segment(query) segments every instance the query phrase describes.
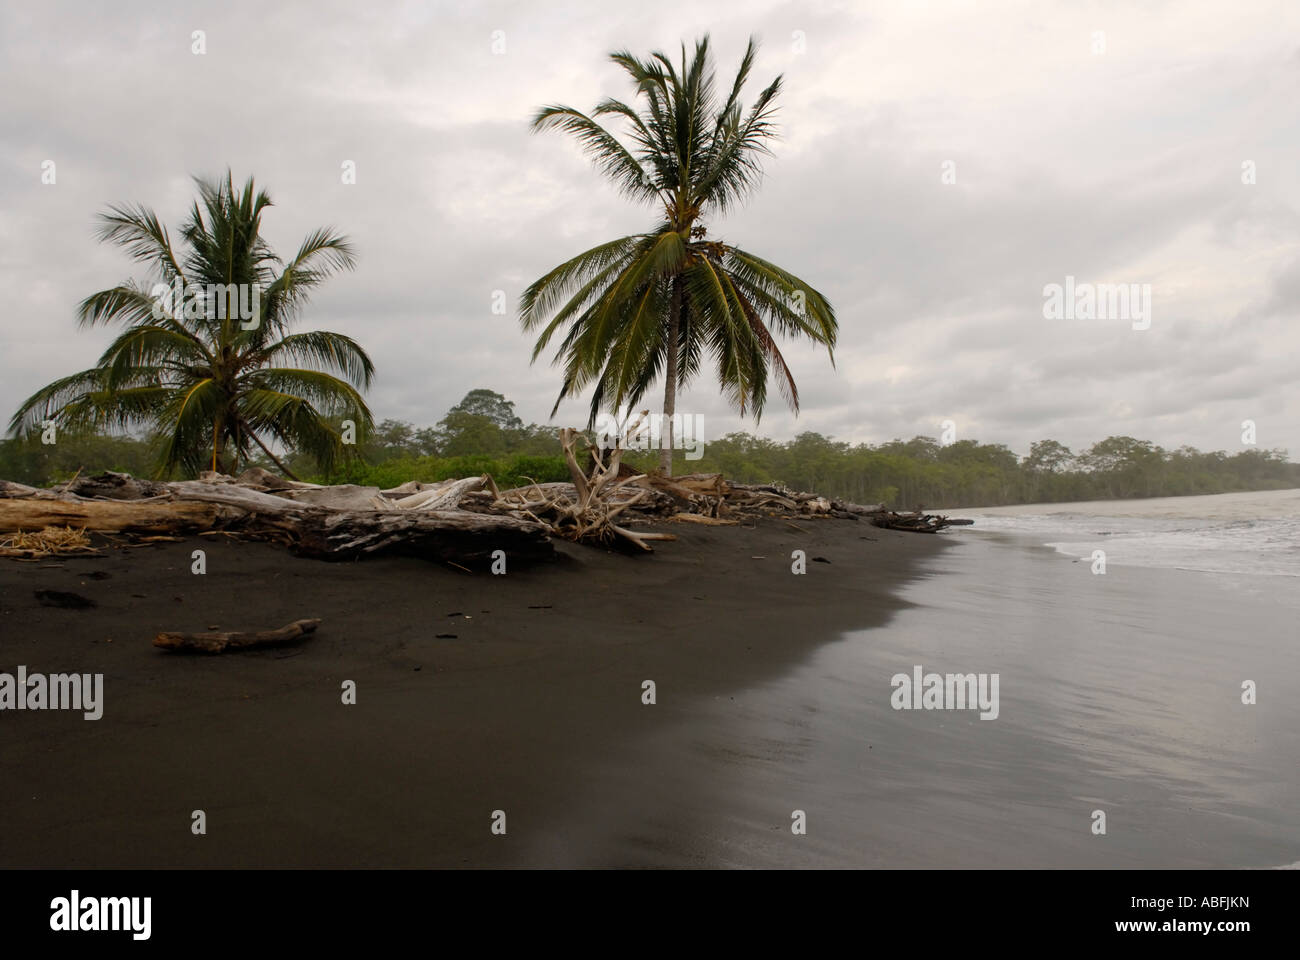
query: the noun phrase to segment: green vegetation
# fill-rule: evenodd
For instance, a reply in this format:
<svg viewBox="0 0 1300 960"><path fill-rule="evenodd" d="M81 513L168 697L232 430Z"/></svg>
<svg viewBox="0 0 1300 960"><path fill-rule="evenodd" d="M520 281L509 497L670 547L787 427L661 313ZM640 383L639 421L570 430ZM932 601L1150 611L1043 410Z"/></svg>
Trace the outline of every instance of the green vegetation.
<svg viewBox="0 0 1300 960"><path fill-rule="evenodd" d="M1129 437L1109 437L1077 455L1054 440L1037 441L1023 460L1004 445L962 441L943 446L930 437L872 445L839 442L810 431L785 444L737 432L706 444L703 459L685 464L693 472L721 472L729 479L744 482L782 481L793 488L863 503L882 502L897 509L973 506L1190 495L1300 487L1300 464L1288 463L1285 451L1247 450L1231 456L1224 452L1203 453L1187 446L1171 451ZM627 461L645 470L651 457L629 457Z"/></svg>
<svg viewBox="0 0 1300 960"><path fill-rule="evenodd" d="M388 488L413 479L425 482L490 473L499 484L513 486L528 483L570 479L561 455L555 427L524 423L515 413L514 405L501 394L485 389L474 389L449 411L436 426L418 429L404 421L385 419L375 426L358 446L357 455L330 472L305 454L292 459L294 467L318 482L365 484Z"/></svg>
<svg viewBox="0 0 1300 960"><path fill-rule="evenodd" d="M606 98L588 115L567 106L546 106L534 117L534 131L554 129L573 135L592 159L597 169L629 198L663 215L651 230L601 244L554 268L524 291L520 306L523 329L542 328L533 352L534 361L561 328L568 327L554 361L564 367L563 384L552 417L564 398L578 395L594 383L588 428L601 411L636 406L656 378L664 376L664 414L672 417L678 387L688 384L709 356L725 396L741 410L762 415L770 366L775 368L780 391L793 409L798 410L798 390L773 336L805 337L832 350L838 332L834 311L822 295L798 277L761 258L708 235L707 217L723 214L755 189L761 177L760 163L776 133L772 120L782 80L778 75L745 112L740 99L757 51L752 38L726 97L720 102L707 36L696 43L690 62L683 44L678 68L663 52L641 61L625 50L609 57L634 81L639 111L624 101ZM632 146L627 146L599 122L605 116L623 122ZM659 464L665 473L671 472L672 429L665 429Z"/></svg>
<svg viewBox="0 0 1300 960"><path fill-rule="evenodd" d="M312 290L333 272L354 267L353 253L347 239L327 229L314 230L285 265L260 236L261 217L272 202L264 191L255 193L252 178L237 192L229 174L224 182L197 181L200 196L181 232L185 246L178 251L154 212L144 207L114 206L101 217L100 240L118 245L133 259L152 268L154 284L129 281L85 298L78 313L82 328L116 323L124 329L91 369L55 381L26 400L10 421L11 435L39 433L47 420L64 436L143 427L152 435L157 474L212 469L234 473L263 456L279 463L262 437L310 454L317 463L332 466L344 449L337 423L348 419L362 436L370 426L370 414L357 388L368 387L374 370L367 354L350 338L330 332L289 333ZM62 451L38 469L57 470Z"/></svg>
<svg viewBox="0 0 1300 960"><path fill-rule="evenodd" d="M702 460L678 462L678 472L719 472L738 482L782 482L794 488L863 503L883 502L895 508L970 506L1201 494L1300 487L1300 464L1288 463L1284 451L1247 450L1230 456L1225 452L1203 453L1187 446L1171 451L1128 437L1109 437L1077 455L1054 440L1039 441L1023 459L1002 445L964 441L943 446L930 438L853 445L808 432L784 443L737 432L706 444ZM294 454L290 462L300 475L319 482L348 482L389 488L411 479L427 481L489 473L503 486L569 479L553 426L523 423L508 400L492 390L471 390L436 426L419 429L404 421L384 420L358 446L358 455L327 470L305 453ZM107 469L140 474L156 457L156 440L61 434L56 445L44 445L36 438L0 442L0 478L43 486L68 478L79 469L91 473ZM656 468L656 453L628 451L624 460L642 471ZM248 463L273 468L274 464L254 458Z"/></svg>
<svg viewBox="0 0 1300 960"><path fill-rule="evenodd" d="M157 443L128 436L101 436L84 434L59 434L55 444L43 444L39 436L0 440L0 479L42 487L68 480L79 471L89 474L107 470L145 477L152 473L157 460Z"/></svg>

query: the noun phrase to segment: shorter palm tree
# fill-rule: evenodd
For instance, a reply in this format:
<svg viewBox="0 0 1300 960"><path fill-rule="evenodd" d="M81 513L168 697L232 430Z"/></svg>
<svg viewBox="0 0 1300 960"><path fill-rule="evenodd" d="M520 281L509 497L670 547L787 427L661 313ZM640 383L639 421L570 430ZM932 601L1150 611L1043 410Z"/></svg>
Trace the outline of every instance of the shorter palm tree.
<svg viewBox="0 0 1300 960"><path fill-rule="evenodd" d="M146 207L113 206L101 217L100 240L120 245L134 260L151 266L158 282L151 287L131 281L88 296L78 308L81 328L118 323L123 329L92 368L52 382L25 401L10 421L10 435L33 431L49 420L65 431L148 427L160 441L159 473L238 470L257 447L289 476L293 476L268 446L268 440L313 456L323 469L330 469L342 453L344 438L334 424L350 420L360 436L368 432L372 417L358 390L370 386L374 366L365 351L351 338L331 332L289 332L314 288L334 271L354 268L354 254L348 239L324 228L311 233L286 265L260 236L261 215L272 204L265 191L255 192L252 178L237 192L229 173L223 183L196 179L200 196L182 229L184 247L179 256L158 217ZM223 307L228 292L231 304L251 308L247 313Z"/></svg>

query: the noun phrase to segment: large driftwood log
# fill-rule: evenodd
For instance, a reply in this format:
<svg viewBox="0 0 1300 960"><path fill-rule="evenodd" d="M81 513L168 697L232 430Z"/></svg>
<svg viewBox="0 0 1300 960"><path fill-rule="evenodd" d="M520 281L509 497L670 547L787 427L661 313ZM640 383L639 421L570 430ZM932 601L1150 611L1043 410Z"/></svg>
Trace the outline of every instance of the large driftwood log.
<svg viewBox="0 0 1300 960"><path fill-rule="evenodd" d="M319 485L298 481L290 480L276 475L262 468L256 467L245 470L235 481L242 485L274 491L304 489L320 489Z"/></svg>
<svg viewBox="0 0 1300 960"><path fill-rule="evenodd" d="M862 505L836 499L831 501L832 507L843 512L860 516L868 516L879 513L884 512L885 508L883 504L869 505Z"/></svg>
<svg viewBox="0 0 1300 960"><path fill-rule="evenodd" d="M483 566L490 565L494 551L502 550L510 560L538 560L551 558L555 551L546 525L509 516L479 514L466 511L354 512L314 510L292 517L264 518L250 517L248 522L261 529L274 528L289 535L292 550L299 555L326 560L347 560L374 554L412 555L436 561Z"/></svg>
<svg viewBox="0 0 1300 960"><path fill-rule="evenodd" d="M466 494L487 488L491 478L486 475L475 477L445 481L433 486L398 499L395 504L401 509L423 511L434 511L455 509Z"/></svg>
<svg viewBox="0 0 1300 960"><path fill-rule="evenodd" d="M400 509L392 501L381 495L378 487L346 484L330 487L301 488L288 491L283 495L296 502L338 510L368 510L389 511Z"/></svg>
<svg viewBox="0 0 1300 960"><path fill-rule="evenodd" d="M174 482L167 485L170 492L181 501L197 501L220 504L237 508L247 512L277 516L295 515L311 508L307 505L298 503L291 499L247 488L230 483L221 483L199 480Z"/></svg>
<svg viewBox="0 0 1300 960"><path fill-rule="evenodd" d="M106 500L69 501L32 498L0 499L0 532L9 533L40 530L50 526L83 528L90 532L103 533L164 534L197 532L216 528L239 513L214 503L153 501L141 502Z"/></svg>
<svg viewBox="0 0 1300 960"><path fill-rule="evenodd" d="M10 481L0 480L0 499L11 498L24 498L36 496L49 492L23 484Z"/></svg>
<svg viewBox="0 0 1300 960"><path fill-rule="evenodd" d="M132 477L130 474L110 472L88 477L78 477L61 488L63 492L87 499L99 498L126 501L135 501L167 495L168 491L165 483Z"/></svg>
<svg viewBox="0 0 1300 960"><path fill-rule="evenodd" d="M252 632L207 632L203 633L161 632L154 638L153 645L158 648L176 651L216 654L225 651L267 646L276 646L294 642L314 633L322 621L318 619L302 619L275 630Z"/></svg>
<svg viewBox="0 0 1300 960"><path fill-rule="evenodd" d="M374 554L404 554L469 565L488 565L495 550L503 550L510 559L538 560L554 556L546 525L513 517L458 511L416 511L330 510L234 486L192 481L175 484L174 494L187 499L142 501L90 500L75 502L34 498L0 499L0 533L40 530L49 526L82 528L92 533L182 534L218 530L234 530L252 539L264 539L286 544L300 555L327 560L347 560Z"/></svg>

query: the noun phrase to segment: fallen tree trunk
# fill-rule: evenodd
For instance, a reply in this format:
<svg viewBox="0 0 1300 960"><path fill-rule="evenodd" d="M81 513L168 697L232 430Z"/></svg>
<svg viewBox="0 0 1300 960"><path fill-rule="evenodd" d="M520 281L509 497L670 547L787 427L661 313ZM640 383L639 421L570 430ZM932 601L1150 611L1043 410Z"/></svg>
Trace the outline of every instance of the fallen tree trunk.
<svg viewBox="0 0 1300 960"><path fill-rule="evenodd" d="M23 498L36 496L46 492L34 487L10 481L0 480L0 499L7 498Z"/></svg>
<svg viewBox="0 0 1300 960"><path fill-rule="evenodd" d="M210 632L200 633L166 632L159 633L152 642L154 646L166 650L214 654L232 650L281 645L294 642L314 633L322 621L318 619L301 619L278 629L258 632Z"/></svg>
<svg viewBox="0 0 1300 960"><path fill-rule="evenodd" d="M832 508L843 512L860 516L867 516L884 512L885 508L883 504L869 505L862 505L836 499L831 501Z"/></svg>
<svg viewBox="0 0 1300 960"><path fill-rule="evenodd" d="M508 516L459 511L399 511L331 510L229 485L190 482L174 484L187 499L139 502L108 500L67 501L29 498L0 500L0 534L69 526L95 533L153 534L184 534L221 530L236 531L249 538L284 543L300 555L325 560L351 560L363 555L396 554L421 556L431 560L486 565L498 549L512 559L538 560L554 556L547 526Z"/></svg>
<svg viewBox="0 0 1300 960"><path fill-rule="evenodd" d="M238 513L215 503L160 501L142 502L107 500L67 501L32 498L0 499L0 533L16 533L22 531L36 531L51 526L70 526L97 533L131 533L148 534L189 533L212 529Z"/></svg>
<svg viewBox="0 0 1300 960"><path fill-rule="evenodd" d="M126 501L134 501L167 495L167 484L133 477L128 474L108 471L92 477L79 477L62 487L62 492L86 499L108 499Z"/></svg>
<svg viewBox="0 0 1300 960"><path fill-rule="evenodd" d="M242 530L277 532L288 537L292 551L301 556L333 561L380 554L411 555L437 561L482 566L490 565L495 551L502 550L508 559L532 561L551 558L555 551L546 525L513 517L459 511L375 512L314 510L295 516L266 517L250 516Z"/></svg>
<svg viewBox="0 0 1300 960"><path fill-rule="evenodd" d="M228 483L216 483L204 481L179 481L168 484L169 491L181 501L198 501L226 505L248 512L276 516L292 515L310 509L309 505L299 503L291 499Z"/></svg>

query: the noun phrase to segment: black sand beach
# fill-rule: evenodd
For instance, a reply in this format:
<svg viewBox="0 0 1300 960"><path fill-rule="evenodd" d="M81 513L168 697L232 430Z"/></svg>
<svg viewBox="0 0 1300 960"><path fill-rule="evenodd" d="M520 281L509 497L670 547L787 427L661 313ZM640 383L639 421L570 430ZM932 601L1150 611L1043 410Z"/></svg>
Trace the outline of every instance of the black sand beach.
<svg viewBox="0 0 1300 960"><path fill-rule="evenodd" d="M682 822L691 821L689 787L671 752L636 754L638 743L662 730L698 730L740 691L793 670L824 642L886 622L902 603L895 596L947 539L884 531L861 522L770 520L750 529L673 526L681 539L640 557L559 543L560 560L492 577L399 557L338 565L299 559L274 546L208 537L107 552L104 558L0 564L0 617L4 670L104 673L104 714L95 722L71 712L17 712L6 717L0 776L0 866L300 866L709 865L721 847L746 848L752 832L791 834L788 808L770 823L755 823L709 807L710 835L677 837L668 849L602 850L572 817L579 809L622 822L635 836L640 797L658 784L682 783ZM168 654L150 646L158 630L269 629L306 616L323 618L319 633L298 646L209 657ZM44 607L33 594L42 590L73 591L97 604L82 610ZM615 761L632 773L594 781L589 771ZM207 550L207 574L191 573L191 550ZM807 575L790 573L794 549L807 551ZM190 832L195 809L207 814L206 836ZM495 810L506 811L506 835L490 832ZM356 681L356 705L342 704L342 683ZM641 703L644 680L656 683L656 704Z"/></svg>

